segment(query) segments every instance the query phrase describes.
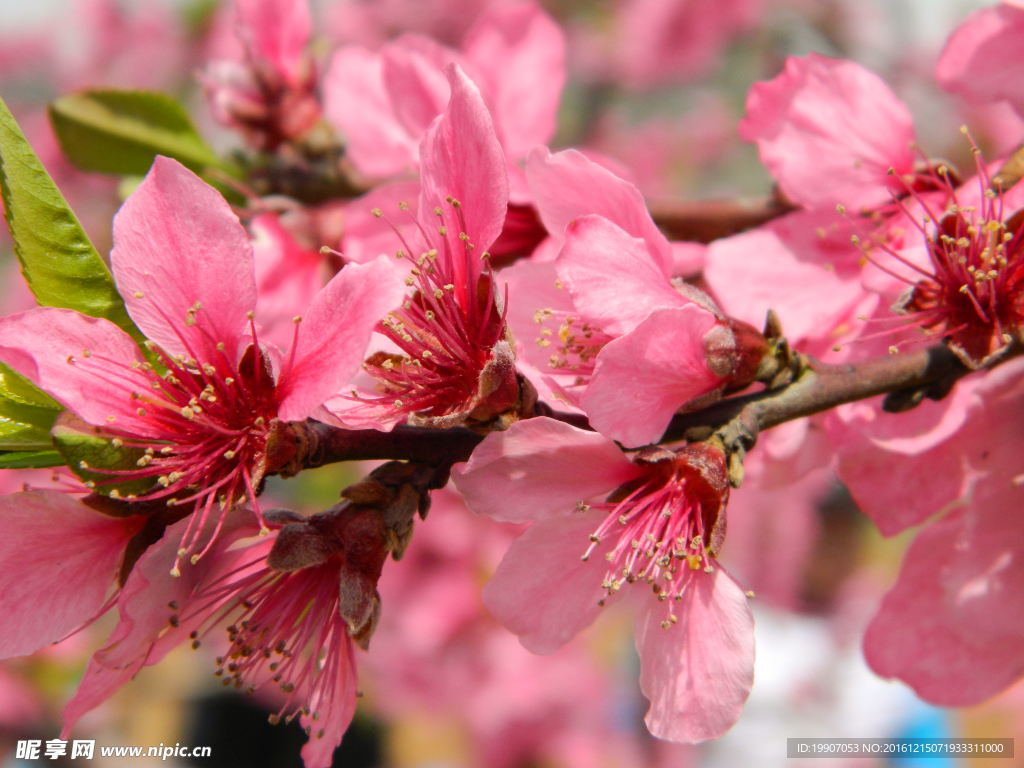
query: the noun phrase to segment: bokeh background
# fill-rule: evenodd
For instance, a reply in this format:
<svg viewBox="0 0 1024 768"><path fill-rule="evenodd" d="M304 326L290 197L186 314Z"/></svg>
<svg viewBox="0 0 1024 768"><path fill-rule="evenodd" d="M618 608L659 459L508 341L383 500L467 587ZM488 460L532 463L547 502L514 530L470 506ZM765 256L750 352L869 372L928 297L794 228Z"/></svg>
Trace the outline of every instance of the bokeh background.
<svg viewBox="0 0 1024 768"><path fill-rule="evenodd" d="M656 741L645 730L628 606L621 605L555 656L534 658L488 616L478 592L518 530L471 515L452 491L441 492L402 563L388 563L381 585L385 616L368 653L359 655L362 704L335 758L335 766L554 768L661 766L783 766L786 737L951 736L1017 737L1020 756L999 766L1024 765L1024 684L970 710L942 710L920 702L906 686L874 676L859 652L861 632L882 594L892 583L913 530L885 541L858 510L827 467L779 490L742 489L733 495L723 559L744 585L754 590L758 657L754 690L737 727L719 741L687 748ZM969 148L956 129L965 122L989 157L1007 151L1024 139L1024 124L1006 107L978 108L939 90L932 80L935 59L951 29L984 1L976 0L542 0L569 37L569 73L554 146L584 146L611 159L652 200L752 197L771 193L772 180L735 130L751 83L777 75L786 56L815 53L855 59L882 77L910 107L925 154L970 166ZM240 140L213 121L195 76L225 33L224 9L214 0L0 0L0 92L102 253L110 248L110 222L125 189L120 179L80 173L62 158L45 118L46 102L76 88L104 85L162 90L186 103L205 137L220 151L231 151ZM80 722L74 737L97 739L97 745L209 745L213 755L193 764L223 767L300 766L301 729L266 722L271 700L243 698L213 676L216 646L179 649ZM0 665L0 767L35 765L15 758L16 740L57 736L61 709L73 691L88 657L113 626L110 615L57 647ZM336 46L351 42L374 48L397 34L414 30L456 47L487 0L314 0L316 52L322 63ZM268 483L268 504L313 513L335 504L339 490L369 468L342 465ZM5 233L0 235L0 312L7 314L30 305ZM967 767L983 761L906 760L875 765ZM153 764L156 758L101 758L98 749L93 765ZM0 492L9 493L34 477L0 475ZM843 765L841 761L801 761L801 765Z"/></svg>

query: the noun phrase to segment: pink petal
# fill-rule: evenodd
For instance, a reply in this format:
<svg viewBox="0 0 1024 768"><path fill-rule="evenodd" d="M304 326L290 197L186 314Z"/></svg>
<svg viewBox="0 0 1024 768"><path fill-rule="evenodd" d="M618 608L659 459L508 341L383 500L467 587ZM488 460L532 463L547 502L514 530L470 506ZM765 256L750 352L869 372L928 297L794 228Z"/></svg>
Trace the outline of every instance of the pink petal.
<svg viewBox="0 0 1024 768"><path fill-rule="evenodd" d="M223 577L244 575L244 565L251 563L262 564L272 544L272 539L262 539L253 547L232 547L239 541L257 536L259 527L249 511L239 510L228 517L212 549L195 564L183 561L180 578L169 575L184 533L189 524L188 518L168 527L162 538L145 552L135 565L118 599L119 620L105 646L94 654L91 661L101 668L114 671L135 669L158 663L169 652L189 638L190 632L202 626L217 610L217 602L199 607L189 600L199 584L210 584ZM89 693L92 708L116 691L105 683L98 688L104 698L95 699L98 694ZM203 533L208 536L215 528L215 521L208 521ZM169 624L172 615L179 615L180 621L176 628ZM170 608L172 602L179 604L179 609Z"/></svg>
<svg viewBox="0 0 1024 768"><path fill-rule="evenodd" d="M92 510L70 495L53 491L32 491L0 497L0 522L5 533L0 539L0 592L6 629L0 636L0 658L26 655L57 641L97 614L112 589L125 546L142 525L141 518L112 518Z"/></svg>
<svg viewBox="0 0 1024 768"><path fill-rule="evenodd" d="M276 214L266 213L254 217L250 223L258 298L256 313L260 339L269 341L281 348L286 348L291 344L294 334L293 317L301 314L321 288L321 254L303 248L281 224Z"/></svg>
<svg viewBox="0 0 1024 768"><path fill-rule="evenodd" d="M452 220L447 225L466 233L477 254L486 251L501 232L507 210L508 186L504 155L495 135L490 115L476 86L461 69L452 64L446 71L451 85L451 98L443 116L432 124L424 137L420 150L422 165L419 216L425 229L437 228L440 220L434 215L435 207L450 211L451 206L445 202L448 197L458 200L464 227L460 221ZM466 283L460 273L468 268L471 276L480 272L482 262L476 258L471 265L463 265L460 259L455 259L458 283L475 285L475 280Z"/></svg>
<svg viewBox="0 0 1024 768"><path fill-rule="evenodd" d="M310 38L311 25L308 0L236 0L241 38L251 41L257 54L271 63L294 85L298 82L304 49Z"/></svg>
<svg viewBox="0 0 1024 768"><path fill-rule="evenodd" d="M949 91L961 94L976 102L1008 101L1019 114L1024 114L1024 89L1017 74L1024 63L1024 54L1019 43L1024 29L1024 9L1004 2L977 11L955 30L948 40L937 63L935 77L939 85Z"/></svg>
<svg viewBox="0 0 1024 768"><path fill-rule="evenodd" d="M633 237L642 240L654 268L666 278L670 276L673 263L672 248L653 222L640 192L631 184L575 150L567 150L553 155L544 147L536 147L527 158L526 173L545 227L554 238L562 241L567 226L571 221L587 214L596 214L604 217Z"/></svg>
<svg viewBox="0 0 1024 768"><path fill-rule="evenodd" d="M301 421L354 377L361 365L373 330L386 313L399 305L405 295L405 286L400 275L386 255L366 264L348 264L316 296L299 325L296 346L290 353L278 385L279 418L286 421Z"/></svg>
<svg viewBox="0 0 1024 768"><path fill-rule="evenodd" d="M405 34L381 49L384 82L395 115L411 136L421 138L434 119L445 111L450 96L450 86L443 70L453 62L463 64L462 58L457 52L423 35Z"/></svg>
<svg viewBox="0 0 1024 768"><path fill-rule="evenodd" d="M412 135L397 118L384 83L382 56L355 46L340 48L333 56L323 84L325 116L342 134L346 142L346 155L361 172L371 177L385 178L414 172L419 164L419 135Z"/></svg>
<svg viewBox="0 0 1024 768"><path fill-rule="evenodd" d="M553 264L519 260L512 266L501 271L497 280L500 289L507 285L509 298L506 317L506 321L522 349L522 355L516 354L541 370L547 370L550 356L550 347L537 346L542 328L535 320L536 310L549 309L571 313L575 310L567 290L557 287L558 277Z"/></svg>
<svg viewBox="0 0 1024 768"><path fill-rule="evenodd" d="M255 310L257 298L252 249L245 231L221 194L175 160L158 156L146 177L126 201L114 219L111 267L119 290L134 321L145 334L172 355L182 354L194 358L212 342L223 342L232 354L247 326L247 313ZM193 326L187 325L188 311L199 303Z"/></svg>
<svg viewBox="0 0 1024 768"><path fill-rule="evenodd" d="M979 405L972 380L959 382L951 395L941 402L926 401L911 411L897 416L882 412L877 402L851 404L838 408L826 422L830 438L835 446L839 460L837 475L847 486L859 506L875 523L884 535L893 535L923 521L963 494L969 481L966 445L949 439L958 433Z"/></svg>
<svg viewBox="0 0 1024 768"><path fill-rule="evenodd" d="M813 53L806 58L788 57L784 71L772 81L757 83L749 91L746 117L739 125L741 138L758 143L761 158L789 198L802 206L831 208L840 203L855 211L890 201L888 170L891 166L899 175L913 172L914 154L908 145L915 139L911 115L880 78L854 62L830 59Z"/></svg>
<svg viewBox="0 0 1024 768"><path fill-rule="evenodd" d="M720 737L736 723L752 687L755 650L753 617L743 591L722 568L718 567L713 574L694 573L682 601L670 605L679 622L664 630L661 625L669 611L667 605L650 597L636 619L634 635L641 662L640 687L651 703L645 720L652 736L676 742L693 743Z"/></svg>
<svg viewBox="0 0 1024 768"><path fill-rule="evenodd" d="M591 544L589 537L600 524L600 514L577 513L538 521L514 542L483 591L482 596L486 607L505 628L518 635L523 646L534 653L547 654L555 652L593 622L601 611L598 601L607 596L601 585L606 573L605 553L613 546L610 540L596 548L587 562L580 560Z"/></svg>
<svg viewBox="0 0 1024 768"><path fill-rule="evenodd" d="M1001 481L998 494L984 494L990 506L975 505L974 509L933 524L920 533L906 554L896 586L889 592L865 633L864 649L867 662L879 675L898 678L909 684L923 699L942 706L970 706L991 697L1024 675L1024 625L1021 620L1024 571L1021 566L1024 535L1019 513L1024 490Z"/></svg>
<svg viewBox="0 0 1024 768"><path fill-rule="evenodd" d="M582 430L545 416L517 422L506 431L490 433L475 450L467 463L455 465L452 470L453 482L462 494L468 507L478 514L486 514L499 521L520 522L544 519L569 513L577 502L610 492L639 473L611 440L597 433Z"/></svg>
<svg viewBox="0 0 1024 768"><path fill-rule="evenodd" d="M684 404L721 386L722 378L709 368L706 359L704 337L716 323L715 316L693 303L682 307L656 309L631 332L608 343L598 355L595 370L580 403L595 429L630 448L654 443L662 436L675 412Z"/></svg>
<svg viewBox="0 0 1024 768"><path fill-rule="evenodd" d="M757 475L763 474L754 464L764 464L760 441L777 430L773 429L762 435L755 450L747 454L744 460L745 476L741 488L732 491L729 498L727 543L722 552L722 560L744 585L754 591L758 600L788 611L798 611L805 607L807 595L806 575L808 560L820 539L822 526L817 506L835 489L835 478L830 469L816 469L795 482L773 489L765 489Z"/></svg>
<svg viewBox="0 0 1024 768"><path fill-rule="evenodd" d="M674 277L692 278L701 274L705 267L708 247L700 243L675 241L670 243L672 249L673 259L671 274Z"/></svg>
<svg viewBox="0 0 1024 768"><path fill-rule="evenodd" d="M769 309L776 310L790 343L798 345L824 339L830 348L835 342L835 330L853 320L851 313L866 297L857 274L842 278L834 267L802 259L771 230L759 229L716 241L708 247L705 278L724 312L759 328L763 327Z"/></svg>
<svg viewBox="0 0 1024 768"><path fill-rule="evenodd" d="M67 740L72 729L81 717L106 701L131 680L143 666L144 657L140 657L130 666L123 669L109 669L97 663L94 658L90 658L75 694L65 707L62 714L63 726L60 738Z"/></svg>
<svg viewBox="0 0 1024 768"><path fill-rule="evenodd" d="M503 147L510 158L523 158L534 145L548 143L554 134L561 93L565 80L565 39L560 28L537 3L532 1L490 6L484 10L466 37L463 47L466 55L476 66L481 78L478 82L490 93L494 106L495 121L502 126Z"/></svg>
<svg viewBox="0 0 1024 768"><path fill-rule="evenodd" d="M585 215L574 220L565 228L565 243L555 264L561 281L568 290L574 305L585 321L597 326L607 334L618 336L630 332L657 307L679 307L691 303L674 289L658 263L654 261L644 241L632 236L610 220L598 215Z"/></svg>
<svg viewBox="0 0 1024 768"><path fill-rule="evenodd" d="M132 392L148 389L149 379L131 366L143 364L144 359L134 341L118 327L106 320L87 317L71 310L52 308L39 308L0 320L0 360L34 383L83 419L95 425L106 425L112 416L119 428L145 435L149 434L150 426L136 414L137 404L132 397Z"/></svg>
<svg viewBox="0 0 1024 768"><path fill-rule="evenodd" d="M314 720L312 716L302 715L300 721L302 725L311 727L312 732L301 753L305 768L330 768L335 749L340 743L355 713L357 701L357 675L354 646L350 637L344 639L346 650L337 652L341 658L336 679L332 688L334 701L327 702L316 699L309 701L310 709L315 712L327 712L327 718Z"/></svg>

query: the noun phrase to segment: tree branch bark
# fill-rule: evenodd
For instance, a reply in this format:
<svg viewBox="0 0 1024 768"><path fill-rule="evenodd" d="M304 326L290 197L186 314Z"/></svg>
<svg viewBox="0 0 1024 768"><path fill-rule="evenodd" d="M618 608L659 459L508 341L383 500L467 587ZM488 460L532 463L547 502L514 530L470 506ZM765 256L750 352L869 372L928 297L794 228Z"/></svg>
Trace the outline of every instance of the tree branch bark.
<svg viewBox="0 0 1024 768"><path fill-rule="evenodd" d="M716 239L729 236L761 225L795 209L770 196L744 200L720 200L690 201L662 198L648 200L648 208L654 221L670 239L708 243Z"/></svg>
<svg viewBox="0 0 1024 768"><path fill-rule="evenodd" d="M925 398L940 399L970 370L943 344L931 348L841 365L827 365L811 358L801 358L796 380L776 389L723 399L699 411L675 415L660 443L705 440L718 433L730 450L752 447L760 431L845 404L888 393L884 408L892 413L911 409ZM454 463L466 461L485 436L464 428L440 429L399 425L390 432L344 429L313 421L291 426L302 434L299 442L304 445L296 469L316 467L335 462L366 460L399 460L419 462L446 470ZM584 429L591 429L585 417L540 407L537 412ZM1014 349L1002 362L1019 353Z"/></svg>

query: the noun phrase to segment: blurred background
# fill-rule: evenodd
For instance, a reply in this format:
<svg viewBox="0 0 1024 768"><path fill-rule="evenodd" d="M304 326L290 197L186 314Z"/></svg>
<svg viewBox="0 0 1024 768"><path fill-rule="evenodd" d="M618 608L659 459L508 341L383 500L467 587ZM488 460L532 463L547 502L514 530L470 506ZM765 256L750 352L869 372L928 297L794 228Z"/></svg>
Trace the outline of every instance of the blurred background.
<svg viewBox="0 0 1024 768"><path fill-rule="evenodd" d="M533 657L489 617L478 593L518 530L470 514L453 491L441 491L402 563L387 563L381 585L385 614L368 654L359 654L362 703L335 757L334 766L550 768L783 766L787 737L962 736L1024 737L1024 684L972 710L942 710L920 702L906 686L874 676L859 651L862 629L895 576L913 530L886 541L860 513L826 466L785 487L746 487L733 494L723 560L744 586L756 592L757 661L754 691L737 726L721 740L688 748L656 741L643 726L646 703L639 690L629 607L623 604L553 657ZM990 157L1018 146L1024 126L1007 107L978 108L941 91L933 82L934 61L951 29L985 2L978 0L541 0L568 36L568 74L554 146L582 146L605 156L650 199L746 197L769 194L773 181L735 130L751 83L777 75L786 56L815 53L855 59L882 77L911 109L924 152L969 166L969 148L956 129L965 122ZM45 116L47 101L78 88L103 85L161 90L185 103L207 141L225 153L242 144L212 118L196 77L225 32L224 10L216 0L0 0L0 91L102 254L110 248L110 220L122 198L118 178L81 173L62 158ZM266 721L274 700L239 696L213 676L216 647L180 648L82 720L74 735L105 745L203 745L213 750L195 765L248 768L299 766L303 735L297 724L272 726ZM114 625L109 616L58 646L0 666L0 767L33 765L14 756L17 739L54 739L63 709L91 654ZM353 42L372 48L405 31L424 33L456 48L487 0L314 0L314 51L322 64L336 46ZM313 513L334 505L339 490L369 468L344 465L316 470L287 481L271 479L265 504ZM0 312L7 314L30 305L5 232L0 235ZM973 761L855 761L854 766L974 766ZM13 492L36 475L0 475L0 492ZM102 758L97 750L93 765L150 764L156 758ZM842 761L806 761L802 765L843 765ZM1024 755L998 765L1024 765ZM191 765L170 757L165 765Z"/></svg>

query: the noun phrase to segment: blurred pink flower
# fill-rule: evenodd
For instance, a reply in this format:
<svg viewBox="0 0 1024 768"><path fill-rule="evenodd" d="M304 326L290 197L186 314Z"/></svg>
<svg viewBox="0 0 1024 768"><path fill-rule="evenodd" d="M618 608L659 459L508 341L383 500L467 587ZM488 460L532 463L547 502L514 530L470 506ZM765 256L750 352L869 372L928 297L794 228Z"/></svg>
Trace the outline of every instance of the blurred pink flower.
<svg viewBox="0 0 1024 768"><path fill-rule="evenodd" d="M518 205L531 202L522 172L512 163L523 158L534 145L548 142L554 134L557 110L565 78L564 41L561 30L536 2L528 1L493 5L484 12L467 35L461 51L452 50L426 37L408 34L384 46L377 54L358 47L341 48L334 56L324 85L326 117L344 134L348 155L359 170L373 177L391 177L417 171L420 161L419 142L433 119L443 111L451 92L443 70L451 63L456 63L478 86L494 122L496 134L510 166L511 200Z"/></svg>
<svg viewBox="0 0 1024 768"><path fill-rule="evenodd" d="M323 278L323 258L320 253L303 247L282 224L278 215L273 213L263 213L256 216L249 222L257 291L256 320L260 327L260 336L283 349L290 345L294 334L293 318L309 306L325 282Z"/></svg>
<svg viewBox="0 0 1024 768"><path fill-rule="evenodd" d="M1024 8L1013 2L1001 2L975 12L951 34L939 58L936 68L936 81L945 89L980 103L1006 101L1024 118L1024 87L1017 76L1024 58L1019 42L1024 31Z"/></svg>
<svg viewBox="0 0 1024 768"><path fill-rule="evenodd" d="M726 44L741 33L753 29L761 18L762 0L623 0L617 9L616 22L618 39L616 49L616 73L629 87L646 88L670 82L690 80L703 76L719 61Z"/></svg>
<svg viewBox="0 0 1024 768"><path fill-rule="evenodd" d="M106 85L121 88L171 89L179 86L188 74L189 52L182 24L169 9L158 3L148 3L127 7L115 0L75 0L71 17L77 46L59 46L50 63L57 68L59 87L63 91Z"/></svg>
<svg viewBox="0 0 1024 768"><path fill-rule="evenodd" d="M625 165L630 175L611 167L616 174L634 183L646 197L692 196L696 181L732 149L735 141L735 120L724 99L713 92L702 92L692 109L680 116L667 117L661 116L638 123L623 110L609 111L604 114L588 141L588 147L606 154ZM603 166L610 167L607 161L597 160Z"/></svg>
<svg viewBox="0 0 1024 768"><path fill-rule="evenodd" d="M315 95L316 73L312 57L305 50L310 37L311 21L307 0L234 0L236 34L241 45L241 51L226 51L230 57L215 59L209 63L200 78L208 94L214 114L222 124L238 129L257 150L272 151L282 142L297 139L307 132L320 117L320 106Z"/></svg>
<svg viewBox="0 0 1024 768"><path fill-rule="evenodd" d="M391 38L405 32L412 32L431 37L446 45L457 45L482 11L491 4L491 0L373 0L339 0L329 6L326 20L327 34L338 44L358 44L374 50Z"/></svg>
<svg viewBox="0 0 1024 768"><path fill-rule="evenodd" d="M553 653L594 621L605 602L619 598L622 587L640 580L644 599L636 620L635 637L641 660L640 687L651 703L646 721L653 736L688 743L719 737L736 722L753 681L753 620L743 592L714 559L724 538L726 500L728 496L724 455L706 446L690 445L676 453L663 448L647 449L630 462L612 440L545 417L518 422L504 432L490 433L467 464L456 465L451 476L472 510L507 522L534 522L508 551L483 593L485 603L501 623L519 635L524 646L537 653ZM607 568L588 562L607 559Z"/></svg>
<svg viewBox="0 0 1024 768"><path fill-rule="evenodd" d="M800 479L777 488L763 487L758 476L767 460L760 446L744 458L745 476L743 486L730 494L727 544L723 547L722 558L741 582L756 594L757 599L789 611L801 611L804 607L805 569L820 530L816 505L824 499L835 482L832 470L824 468L813 470Z"/></svg>
<svg viewBox="0 0 1024 768"><path fill-rule="evenodd" d="M9 734L30 731L37 732L43 728L44 709L42 700L32 684L4 665L0 665L0 728Z"/></svg>

